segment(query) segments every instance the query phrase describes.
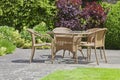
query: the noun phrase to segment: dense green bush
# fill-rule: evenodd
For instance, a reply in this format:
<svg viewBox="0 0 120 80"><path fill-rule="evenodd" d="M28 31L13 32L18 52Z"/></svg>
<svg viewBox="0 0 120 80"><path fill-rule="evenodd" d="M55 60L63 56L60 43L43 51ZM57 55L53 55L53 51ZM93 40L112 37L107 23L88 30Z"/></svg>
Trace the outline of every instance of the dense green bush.
<svg viewBox="0 0 120 80"><path fill-rule="evenodd" d="M46 34L46 31L49 29L46 27L46 23L42 21L40 24L36 25L35 25L33 29L38 32L44 34Z"/></svg>
<svg viewBox="0 0 120 80"><path fill-rule="evenodd" d="M47 25L48 28L53 28L53 22L54 24L53 20L54 22L53 17L55 12L55 8L54 3L55 0L0 0L0 26L6 25L11 26L19 30L23 29L24 26L30 27L31 28L36 25L40 23L41 21L45 21Z"/></svg>
<svg viewBox="0 0 120 80"><path fill-rule="evenodd" d="M21 48L30 48L32 43L31 40L32 42L31 36L28 32L26 27L24 27L20 33L22 39L24 39L24 45L21 46Z"/></svg>
<svg viewBox="0 0 120 80"><path fill-rule="evenodd" d="M108 29L106 37L106 48L111 49L120 49L120 2L119 0L116 4L112 4L111 8L109 4L107 4L109 5L105 4L103 5L107 7L108 6L109 6L110 10L108 16L107 15L107 20L105 24L105 25Z"/></svg>
<svg viewBox="0 0 120 80"><path fill-rule="evenodd" d="M14 28L6 26L0 26L0 35L1 33L0 37L1 39L5 39L14 44L15 45L17 46L15 47L22 47L20 46L24 45L24 39L22 39L20 34L19 34L18 30L15 30Z"/></svg>
<svg viewBox="0 0 120 80"><path fill-rule="evenodd" d="M5 39L0 39L0 56L3 55L12 53L16 48L16 46L14 45L9 41Z"/></svg>
<svg viewBox="0 0 120 80"><path fill-rule="evenodd" d="M50 38L48 37L50 37L47 33L48 28L46 27L46 23L44 22L39 23L41 24L36 25L33 29L39 33L43 35L43 36L40 37L42 38L37 38L41 41L40 42L42 41L43 42L50 42ZM39 41L38 40L38 42L39 42Z"/></svg>
<svg viewBox="0 0 120 80"><path fill-rule="evenodd" d="M46 35L45 33L47 30L51 30L53 29L54 21L54 16L56 12L56 9L54 5L55 4L55 0L0 0L0 37L1 39L5 39L7 40L18 47L26 48L30 48L31 44L31 38L30 34L26 31L27 28L31 28L34 29L34 30ZM120 1L118 1L117 4L114 4L102 3L102 6L105 8L110 8L105 25L108 29L106 37L106 48L111 49L120 49L120 44L119 46L120 40L119 35L120 37L120 30L119 32L120 26ZM41 37L43 38L39 38L38 37L37 42L50 42L50 40L45 36ZM3 53L7 50L6 49L5 47L0 47L0 51L1 50L3 50L3 52L1 51L1 55ZM14 27L14 28L7 27L2 25L6 25ZM18 33L20 32L14 29L22 30L21 31L21 35ZM83 0L83 1L87 1L87 0ZM100 1L101 3L101 0L97 0ZM88 1L92 1L90 0L88 0Z"/></svg>

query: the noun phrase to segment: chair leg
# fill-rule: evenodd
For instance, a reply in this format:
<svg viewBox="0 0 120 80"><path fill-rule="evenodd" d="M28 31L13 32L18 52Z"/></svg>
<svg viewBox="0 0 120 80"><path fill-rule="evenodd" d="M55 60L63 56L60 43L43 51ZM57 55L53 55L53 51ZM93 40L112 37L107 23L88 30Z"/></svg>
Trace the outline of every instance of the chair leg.
<svg viewBox="0 0 120 80"><path fill-rule="evenodd" d="M51 50L52 60L51 61L53 65L55 54L55 48L52 46Z"/></svg>
<svg viewBox="0 0 120 80"><path fill-rule="evenodd" d="M63 50L63 57L64 59L65 51L65 50ZM70 52L69 50L69 54L70 56Z"/></svg>
<svg viewBox="0 0 120 80"><path fill-rule="evenodd" d="M78 50L77 46L74 47L76 47L74 52L73 53L74 56L72 57L75 57L75 62L77 65L78 61L77 50Z"/></svg>
<svg viewBox="0 0 120 80"><path fill-rule="evenodd" d="M90 47L87 47L87 62L90 61L91 54L91 50Z"/></svg>
<svg viewBox="0 0 120 80"><path fill-rule="evenodd" d="M70 50L69 52L69 57L70 55Z"/></svg>
<svg viewBox="0 0 120 80"><path fill-rule="evenodd" d="M52 63L53 65L55 54L55 52L53 52L52 55Z"/></svg>
<svg viewBox="0 0 120 80"><path fill-rule="evenodd" d="M52 58L54 53L54 49L52 45L51 48L51 61L53 65L53 58Z"/></svg>
<svg viewBox="0 0 120 80"><path fill-rule="evenodd" d="M78 64L78 59L77 52L74 52L75 59L75 63Z"/></svg>
<svg viewBox="0 0 120 80"><path fill-rule="evenodd" d="M105 47L103 47L103 52L105 60L106 64L107 63L107 59L105 53Z"/></svg>
<svg viewBox="0 0 120 80"><path fill-rule="evenodd" d="M95 50L95 54L97 65L99 65L99 64L96 52L96 47Z"/></svg>
<svg viewBox="0 0 120 80"><path fill-rule="evenodd" d="M53 64L56 52L54 51L53 50L52 57L52 64Z"/></svg>
<svg viewBox="0 0 120 80"><path fill-rule="evenodd" d="M78 50L81 52L81 53L83 57L85 57L81 49Z"/></svg>
<svg viewBox="0 0 120 80"><path fill-rule="evenodd" d="M102 50L100 46L100 54L102 60L103 58L102 53L101 49Z"/></svg>
<svg viewBox="0 0 120 80"><path fill-rule="evenodd" d="M51 45L52 43L51 48L51 56L52 54L51 59L52 64L53 64L56 51L55 44L54 45L54 40L52 40L52 41Z"/></svg>
<svg viewBox="0 0 120 80"><path fill-rule="evenodd" d="M89 62L91 59L91 47L89 47Z"/></svg>
<svg viewBox="0 0 120 80"><path fill-rule="evenodd" d="M75 59L75 53L73 53L73 57L71 58Z"/></svg>
<svg viewBox="0 0 120 80"><path fill-rule="evenodd" d="M87 47L87 59L86 59L88 63L89 55L89 47Z"/></svg>
<svg viewBox="0 0 120 80"><path fill-rule="evenodd" d="M64 59L65 51L65 50L63 50L63 57Z"/></svg>
<svg viewBox="0 0 120 80"><path fill-rule="evenodd" d="M32 62L34 55L35 51L35 47L32 47L32 51L30 59L30 64Z"/></svg>

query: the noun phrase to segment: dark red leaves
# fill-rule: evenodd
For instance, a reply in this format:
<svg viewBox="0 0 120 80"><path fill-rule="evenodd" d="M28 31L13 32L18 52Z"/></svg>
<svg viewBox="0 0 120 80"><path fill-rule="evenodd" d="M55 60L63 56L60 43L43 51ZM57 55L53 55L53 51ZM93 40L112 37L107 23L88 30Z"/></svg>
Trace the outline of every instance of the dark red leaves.
<svg viewBox="0 0 120 80"><path fill-rule="evenodd" d="M103 9L101 5L96 2L87 2L85 7L84 7L81 15L83 19L84 18L87 22L88 24L86 25L90 27L89 24L94 24L91 26L97 27L95 26L99 27L102 23L104 23L106 19L106 15L108 14L106 14L104 9ZM91 21L90 19L91 17Z"/></svg>
<svg viewBox="0 0 120 80"><path fill-rule="evenodd" d="M96 2L96 0L95 0L92 2L87 2L87 0L84 4L83 2L84 5L82 9L79 7L82 7L82 0L59 0L56 2L57 10L58 8L57 17L56 26L59 27L67 27L72 29L73 30L80 30L87 29L93 27L100 27L102 26L100 25L104 23L106 19L106 15L107 15L105 11L101 6L101 5ZM82 18L82 22L81 20Z"/></svg>
<svg viewBox="0 0 120 80"><path fill-rule="evenodd" d="M57 15L58 21L56 22L56 26L61 27L59 26L66 27L67 27L73 30L80 30L79 16L81 12L81 10L79 8L82 2L80 1L82 0L58 0L56 4L58 9L58 11Z"/></svg>

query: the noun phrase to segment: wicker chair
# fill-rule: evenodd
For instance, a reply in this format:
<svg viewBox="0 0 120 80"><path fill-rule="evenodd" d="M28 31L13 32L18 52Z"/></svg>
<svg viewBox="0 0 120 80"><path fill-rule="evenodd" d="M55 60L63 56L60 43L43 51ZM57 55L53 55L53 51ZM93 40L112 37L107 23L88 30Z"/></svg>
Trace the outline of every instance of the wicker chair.
<svg viewBox="0 0 120 80"><path fill-rule="evenodd" d="M95 38L94 35L97 30L102 29L100 28L90 28L92 29L88 29L87 32L91 32L92 33L86 36L88 37L85 37L85 39L81 41L80 48L82 44L87 44L89 41L89 43L94 42ZM91 53L91 48L87 47L88 48L90 49L87 49L87 56L90 51L90 55ZM88 57L86 60L88 61ZM89 51L89 52L88 53L88 51ZM102 59L102 56L101 57Z"/></svg>
<svg viewBox="0 0 120 80"><path fill-rule="evenodd" d="M94 40L94 33L98 30L102 28L93 28L91 29L86 30L89 32L93 32L91 34L87 35L87 40L83 41L80 42L82 43L93 42Z"/></svg>
<svg viewBox="0 0 120 80"><path fill-rule="evenodd" d="M87 56L90 61L91 53L91 48L94 48L95 50L95 55L97 64L99 64L96 52L96 48L100 48L100 53L102 58L102 54L101 50L103 47L103 53L105 60L106 64L107 62L107 61L105 53L105 45L104 47L105 41L105 34L107 30L106 28L101 28L100 30L100 28L96 30L95 29L94 34L92 34L88 37L88 41L81 44L80 46L84 46L87 47Z"/></svg>
<svg viewBox="0 0 120 80"><path fill-rule="evenodd" d="M32 48L30 60L30 64L32 62L35 52L35 48L37 47L46 46L44 45L51 46L51 43L36 43L36 37L39 36L37 37L42 37L43 35L34 31L33 29L27 29L27 31L31 34L32 40ZM45 36L45 35L44 34L44 36Z"/></svg>
<svg viewBox="0 0 120 80"><path fill-rule="evenodd" d="M70 33L71 30L67 28L59 27L60 28L56 28L53 30L54 34L54 44L53 42L54 47L52 51L53 51L52 54L52 63L54 60L54 58L57 52L60 50L66 51L67 50L71 52L72 54L73 52L73 58L75 58L75 63L78 63L77 50L79 49L78 46L80 44L81 38L82 37L78 36L80 37L69 34L66 33Z"/></svg>

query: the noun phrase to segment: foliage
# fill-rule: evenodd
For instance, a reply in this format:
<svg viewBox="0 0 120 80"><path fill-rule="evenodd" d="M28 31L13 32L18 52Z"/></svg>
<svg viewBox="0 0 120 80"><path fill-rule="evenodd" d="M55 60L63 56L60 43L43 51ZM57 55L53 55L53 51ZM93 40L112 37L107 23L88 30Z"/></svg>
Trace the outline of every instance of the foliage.
<svg viewBox="0 0 120 80"><path fill-rule="evenodd" d="M42 79L40 80L119 80L120 79L119 74L120 76L120 69L112 69L108 68L110 69L106 68L76 68L78 69L68 70L60 70L56 71L53 73L49 75L48 75Z"/></svg>
<svg viewBox="0 0 120 80"><path fill-rule="evenodd" d="M0 26L0 35L1 33L0 38L5 39L12 43L18 47L21 47L24 43L24 39L22 39L20 34L19 34L18 30L15 30L14 28L6 26Z"/></svg>
<svg viewBox="0 0 120 80"><path fill-rule="evenodd" d="M31 40L31 35L27 32L27 28L25 26L21 32L20 31L21 38L26 39L24 40L30 42Z"/></svg>
<svg viewBox="0 0 120 80"><path fill-rule="evenodd" d="M86 3L91 2L95 2L100 3L104 0L82 0L82 4L83 8L86 4Z"/></svg>
<svg viewBox="0 0 120 80"><path fill-rule="evenodd" d="M95 27L103 27L103 25L106 20L107 12L105 12L104 8L99 4L96 2L89 2L88 4L88 1L82 11L81 17L82 17L85 22L86 20L86 24L84 24L85 26L84 25L85 29L87 29Z"/></svg>
<svg viewBox="0 0 120 80"><path fill-rule="evenodd" d="M99 0L87 1L87 0L83 2L85 4L82 4L82 0L58 0L56 3L56 4L58 11L57 16L56 16L58 21L56 21L56 26L59 27L67 27L73 30L84 30L89 28L98 27L103 27L103 25L106 19L107 12L105 12L105 11L101 5L96 2L93 1L97 1Z"/></svg>
<svg viewBox="0 0 120 80"><path fill-rule="evenodd" d="M50 36L48 35L46 31L48 30L46 26L46 23L45 22L41 22L41 23L35 26L34 27L33 29L39 33L40 35L41 33L41 39L40 37L36 40L41 43L42 42L50 42L51 40L50 41Z"/></svg>
<svg viewBox="0 0 120 80"><path fill-rule="evenodd" d="M119 45L120 41L120 2L119 0L116 4L112 4L112 5L110 8L110 12L108 13L107 20L105 24L105 25L108 29L108 31L106 37L106 47L110 49L120 49L120 43ZM108 6L111 5L111 4L108 4Z"/></svg>
<svg viewBox="0 0 120 80"><path fill-rule="evenodd" d="M16 46L12 44L12 43L5 39L0 39L0 55L3 55L12 53L16 48Z"/></svg>
<svg viewBox="0 0 120 80"><path fill-rule="evenodd" d="M67 27L73 30L80 30L81 29L79 19L80 11L81 13L80 7L82 3L82 1L80 0L59 0L56 2L57 10L58 8L57 18L58 22L57 20L55 24L57 27Z"/></svg>
<svg viewBox="0 0 120 80"><path fill-rule="evenodd" d="M0 47L0 56L2 56L6 54L6 53L5 50L6 52L6 47Z"/></svg>
<svg viewBox="0 0 120 80"><path fill-rule="evenodd" d="M54 0L53 1L49 0L0 0L0 26L6 25L14 27L14 28L19 30L23 29L24 26L31 28L36 25L40 23L38 22L45 21L47 23L47 27L51 29L53 27L55 8L54 4Z"/></svg>
<svg viewBox="0 0 120 80"><path fill-rule="evenodd" d="M32 45L32 41L31 36L28 32L26 27L24 27L20 33L22 39L24 39L24 44L20 47L23 48L30 48Z"/></svg>
<svg viewBox="0 0 120 80"><path fill-rule="evenodd" d="M42 21L42 22L37 25L35 25L33 29L38 32L44 34L46 34L47 29L48 30L46 26L46 23Z"/></svg>

